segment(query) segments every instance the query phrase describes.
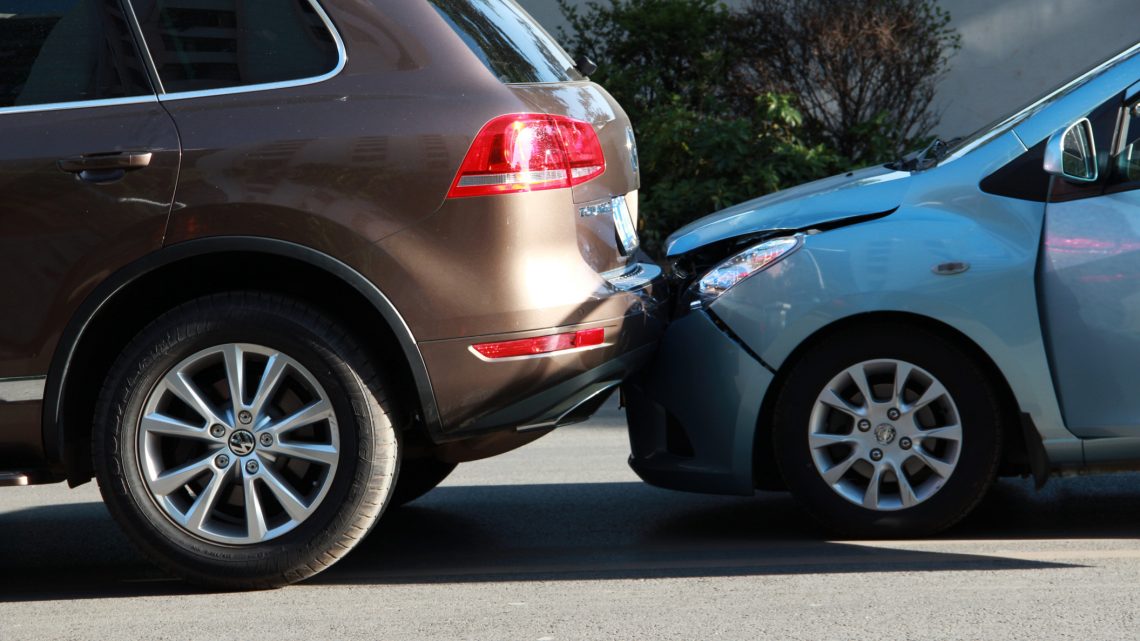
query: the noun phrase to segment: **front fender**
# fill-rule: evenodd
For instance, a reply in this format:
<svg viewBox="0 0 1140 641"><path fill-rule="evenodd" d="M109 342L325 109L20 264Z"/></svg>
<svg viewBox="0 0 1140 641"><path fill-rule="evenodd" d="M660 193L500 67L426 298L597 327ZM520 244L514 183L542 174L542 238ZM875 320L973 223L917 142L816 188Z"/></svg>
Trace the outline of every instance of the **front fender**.
<svg viewBox="0 0 1140 641"><path fill-rule="evenodd" d="M989 355L1008 383L1023 411L1031 415L1047 446L1070 447L1075 438L1063 425L1050 373L1040 322L1034 281L1041 222L1040 204L990 196L978 191L968 204L970 216L954 207L932 207L930 200L903 209L886 218L807 236L803 248L772 267L739 284L711 305L710 309L766 363L777 370L787 364L795 349L824 328L862 314L898 312L927 317L956 329ZM969 269L955 275L936 275L935 266L951 262L968 263Z"/></svg>

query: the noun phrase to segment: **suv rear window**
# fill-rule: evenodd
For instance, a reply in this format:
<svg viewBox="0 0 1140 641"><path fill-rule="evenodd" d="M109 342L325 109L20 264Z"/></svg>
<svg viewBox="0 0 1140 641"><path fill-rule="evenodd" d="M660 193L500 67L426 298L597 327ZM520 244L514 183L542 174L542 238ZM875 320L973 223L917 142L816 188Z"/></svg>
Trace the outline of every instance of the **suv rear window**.
<svg viewBox="0 0 1140 641"><path fill-rule="evenodd" d="M544 29L540 26L513 0L429 0L438 12L486 67L504 83L543 83L579 80L584 77L575 69L573 60Z"/></svg>
<svg viewBox="0 0 1140 641"><path fill-rule="evenodd" d="M131 0L166 93L220 89L318 77L335 69L339 62L339 54L333 37L309 0Z"/></svg>

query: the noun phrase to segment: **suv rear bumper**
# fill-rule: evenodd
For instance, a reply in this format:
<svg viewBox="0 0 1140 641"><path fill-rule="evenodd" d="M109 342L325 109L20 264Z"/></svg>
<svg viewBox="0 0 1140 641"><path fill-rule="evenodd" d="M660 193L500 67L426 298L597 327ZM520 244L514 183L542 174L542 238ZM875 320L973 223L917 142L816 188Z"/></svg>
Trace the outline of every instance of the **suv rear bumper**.
<svg viewBox="0 0 1140 641"><path fill-rule="evenodd" d="M419 347L429 373L443 429L442 442L508 429L525 430L551 428L584 420L601 404L620 383L647 363L653 355L664 326L662 319L664 285L655 266L646 266L656 277L636 289L612 288L607 303L624 298L627 313L619 318L544 329L419 343ZM604 328L604 343L598 346L532 356L491 360L480 357L471 348L472 344L508 341L596 328ZM587 300L584 305L600 302Z"/></svg>

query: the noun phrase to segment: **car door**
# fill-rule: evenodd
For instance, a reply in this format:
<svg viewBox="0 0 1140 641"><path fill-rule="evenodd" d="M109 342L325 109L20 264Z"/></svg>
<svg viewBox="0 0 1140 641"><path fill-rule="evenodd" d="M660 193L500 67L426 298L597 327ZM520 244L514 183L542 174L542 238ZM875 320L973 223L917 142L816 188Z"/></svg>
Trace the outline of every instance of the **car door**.
<svg viewBox="0 0 1140 641"><path fill-rule="evenodd" d="M0 444L0 469L29 460L40 448L39 419L44 383L58 338L75 310L103 279L124 265L160 247L172 201L179 160L179 141L172 121L158 103L120 0L0 0Z"/></svg>
<svg viewBox="0 0 1140 641"><path fill-rule="evenodd" d="M1040 278L1043 321L1052 359L1054 379L1067 427L1079 437L1140 436L1140 83L1091 113L1099 178L1090 184L1075 184L1055 177L1046 211Z"/></svg>

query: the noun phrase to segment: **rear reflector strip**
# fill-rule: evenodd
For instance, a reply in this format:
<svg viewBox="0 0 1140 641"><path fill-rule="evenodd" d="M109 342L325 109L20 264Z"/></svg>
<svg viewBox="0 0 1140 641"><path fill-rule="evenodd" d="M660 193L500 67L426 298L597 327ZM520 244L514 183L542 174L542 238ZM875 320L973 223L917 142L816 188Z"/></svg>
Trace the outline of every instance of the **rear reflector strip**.
<svg viewBox="0 0 1140 641"><path fill-rule="evenodd" d="M472 345L472 349L484 357L490 359L538 355L568 350L601 345L604 341L604 328L594 328L570 333L565 333L510 341L478 344Z"/></svg>

